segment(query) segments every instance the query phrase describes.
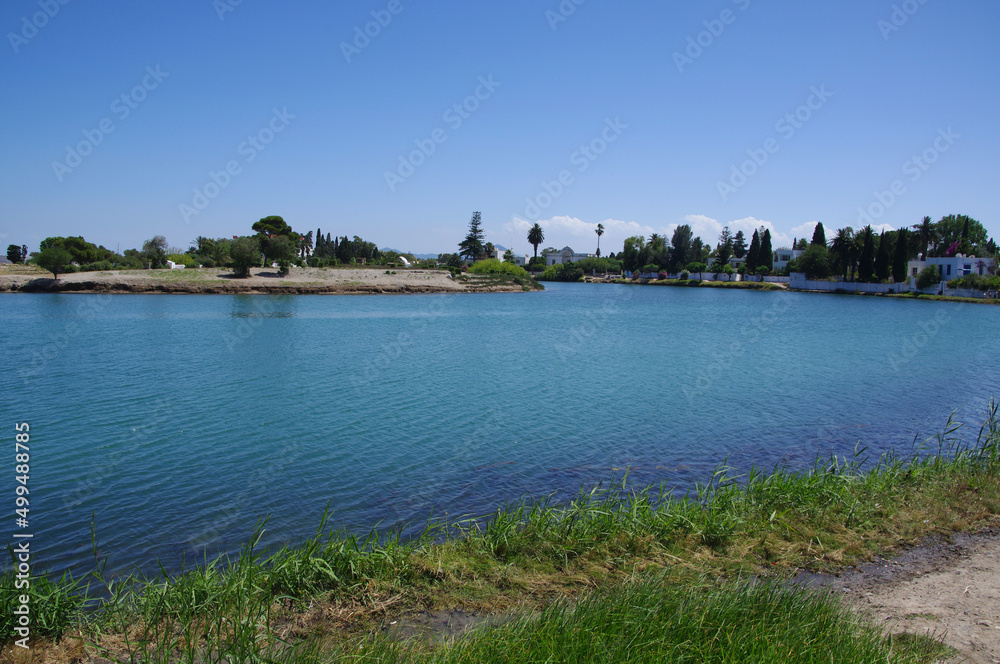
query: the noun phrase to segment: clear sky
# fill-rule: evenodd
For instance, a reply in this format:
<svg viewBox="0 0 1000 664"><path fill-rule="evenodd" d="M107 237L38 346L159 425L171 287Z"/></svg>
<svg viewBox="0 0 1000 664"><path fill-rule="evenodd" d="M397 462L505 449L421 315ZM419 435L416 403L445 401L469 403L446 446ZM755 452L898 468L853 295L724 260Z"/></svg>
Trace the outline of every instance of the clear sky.
<svg viewBox="0 0 1000 664"><path fill-rule="evenodd" d="M1000 238L1000 200L997 193L1000 91L1000 3L984 0L843 0L836 2L737 0L689 2L583 0L278 2L266 0L102 0L6 0L0 10L3 157L0 161L0 241L36 247L48 235L79 235L112 249L136 247L157 233L183 249L197 236L247 235L254 220L279 214L297 230L361 236L384 246L417 253L455 252L474 210L481 210L488 240L527 254L526 229L536 219L545 229L547 245L594 251L596 223L605 224L602 252L619 251L627 235L665 233L685 222L714 246L722 224L746 230L762 224L772 227L776 246L811 233L812 226L913 225L925 215L969 214Z"/></svg>

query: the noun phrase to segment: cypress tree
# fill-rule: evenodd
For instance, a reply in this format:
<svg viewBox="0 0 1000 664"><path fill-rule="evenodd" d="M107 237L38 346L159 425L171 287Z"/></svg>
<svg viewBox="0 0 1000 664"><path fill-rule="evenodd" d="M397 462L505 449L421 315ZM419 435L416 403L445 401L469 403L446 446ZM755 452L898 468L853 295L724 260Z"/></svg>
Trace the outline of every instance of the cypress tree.
<svg viewBox="0 0 1000 664"><path fill-rule="evenodd" d="M757 260L758 264L758 267L766 267L770 272L773 268L773 252L770 232L769 229L765 229L760 245L760 249Z"/></svg>
<svg viewBox="0 0 1000 664"><path fill-rule="evenodd" d="M879 245L876 254L874 264L874 270L875 276L878 281L883 281L888 278L890 271L890 258L889 241L884 230L882 231L879 241Z"/></svg>
<svg viewBox="0 0 1000 664"><path fill-rule="evenodd" d="M815 228L811 243L825 246L827 245L825 234L825 230L822 222L818 222Z"/></svg>
<svg viewBox="0 0 1000 664"><path fill-rule="evenodd" d="M860 257L858 271L858 278L864 282L871 282L873 276L874 266L874 255L873 232L871 226L869 225L862 229L862 238L863 242Z"/></svg>
<svg viewBox="0 0 1000 664"><path fill-rule="evenodd" d="M761 246L760 239L758 232L755 230L752 238L751 243L746 255L745 268L746 274L754 274L758 265L758 257L760 253Z"/></svg>
<svg viewBox="0 0 1000 664"><path fill-rule="evenodd" d="M906 280L909 254L908 249L908 234L906 229L901 229L897 232L895 250L893 255L892 274L893 280L897 283L901 283Z"/></svg>

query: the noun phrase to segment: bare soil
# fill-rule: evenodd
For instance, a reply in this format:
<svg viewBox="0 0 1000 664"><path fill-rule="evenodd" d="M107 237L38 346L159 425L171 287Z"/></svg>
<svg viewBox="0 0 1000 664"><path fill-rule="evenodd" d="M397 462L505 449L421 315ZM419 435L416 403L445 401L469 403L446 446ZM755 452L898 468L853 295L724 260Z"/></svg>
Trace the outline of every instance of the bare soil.
<svg viewBox="0 0 1000 664"><path fill-rule="evenodd" d="M249 278L237 279L226 269L208 268L177 270L152 270L83 272L60 275L59 279L53 279L51 274L31 266L5 266L0 266L0 292L84 292L107 293L286 294L371 294L493 292L519 292L524 289L515 283L498 283L498 280L468 275L454 280L448 271L395 268L344 268L330 269L293 267L289 275L281 277L274 268L253 269Z"/></svg>
<svg viewBox="0 0 1000 664"><path fill-rule="evenodd" d="M949 536L928 538L891 559L880 558L856 567L849 567L837 576L802 573L794 581L800 585L827 587L862 612L872 617L890 633L927 634L939 639L959 653L948 662L968 662L972 664L1000 664L1000 525L972 534L956 533Z"/></svg>

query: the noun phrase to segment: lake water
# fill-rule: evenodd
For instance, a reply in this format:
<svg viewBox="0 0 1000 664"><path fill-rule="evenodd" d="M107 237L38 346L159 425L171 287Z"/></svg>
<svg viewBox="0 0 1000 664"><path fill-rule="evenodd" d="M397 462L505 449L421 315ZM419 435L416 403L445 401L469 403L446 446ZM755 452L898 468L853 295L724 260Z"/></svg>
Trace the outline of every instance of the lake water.
<svg viewBox="0 0 1000 664"><path fill-rule="evenodd" d="M270 514L266 543L295 542L314 532L327 503L336 527L363 533L378 524L419 531L429 517L479 515L524 496L567 495L628 470L630 481L682 487L707 479L724 458L737 468L784 463L800 469L829 454L850 454L859 441L871 451L902 450L942 429L951 411L976 426L1000 380L999 307L847 296L553 283L543 293L403 296L279 296L7 295L0 297L3 398L0 408L0 433L13 452L13 423L31 424L31 525L36 568L90 570L90 521L95 520L102 555L111 555L109 570L154 569L155 559L174 570L182 561L237 550L259 518ZM1 485L14 502L13 457Z"/></svg>

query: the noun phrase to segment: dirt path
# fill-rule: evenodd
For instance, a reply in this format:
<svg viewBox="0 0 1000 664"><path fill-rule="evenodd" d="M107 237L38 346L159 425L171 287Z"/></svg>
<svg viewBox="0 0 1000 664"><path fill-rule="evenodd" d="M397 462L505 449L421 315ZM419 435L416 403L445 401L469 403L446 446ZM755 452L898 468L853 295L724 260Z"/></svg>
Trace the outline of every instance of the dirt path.
<svg viewBox="0 0 1000 664"><path fill-rule="evenodd" d="M880 559L855 568L849 568L837 577L803 574L796 580L804 585L829 587L863 612L873 617L890 632L930 633L958 651L961 655L949 661L977 664L1000 664L1000 525L976 534L955 534L948 539L932 538L890 560Z"/></svg>

